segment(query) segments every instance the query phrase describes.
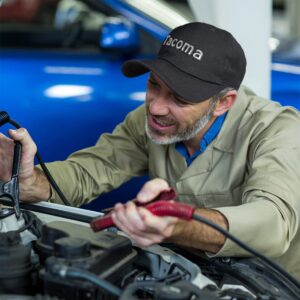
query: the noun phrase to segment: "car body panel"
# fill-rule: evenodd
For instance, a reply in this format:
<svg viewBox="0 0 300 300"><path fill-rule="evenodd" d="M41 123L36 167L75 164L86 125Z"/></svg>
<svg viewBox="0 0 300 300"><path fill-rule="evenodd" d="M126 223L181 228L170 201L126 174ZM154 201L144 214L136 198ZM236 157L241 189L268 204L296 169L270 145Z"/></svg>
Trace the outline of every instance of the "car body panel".
<svg viewBox="0 0 300 300"><path fill-rule="evenodd" d="M147 10L147 5L154 11L158 1L148 1L94 0L81 2L86 3L93 3L93 9L96 11L104 6L106 10L113 10L113 17L122 18L136 26L140 34L140 48L125 51L121 44L116 49L108 48L97 51L84 47L79 43L65 48L64 41L64 34L68 33L72 28L65 32L59 30L49 31L53 35L57 34L64 44L50 48L40 46L30 47L30 43L23 47L20 43L13 47L1 47L1 38L6 28L0 28L0 72L1 102L0 109L7 111L12 118L28 129L38 146L41 155L45 161L62 160L74 151L95 144L102 132L111 132L116 125L123 120L127 113L144 102L147 75L129 79L123 76L121 72L121 65L127 59L144 57L151 58L157 53L157 47L166 36L171 26L158 21L162 15L168 16L172 12L158 5L156 10L159 15L151 18L151 10L147 15L133 5L144 5L143 9ZM276 69L273 63L272 78L272 98L286 105L292 105L300 110L300 74ZM113 192L103 196L88 207L92 209L99 210L119 201L123 202L134 197L136 193L146 178L142 178L125 185ZM182 24L187 20L178 16L172 23ZM96 44L101 38L101 32L99 27L99 35L96 31ZM43 31L38 38L43 41ZM74 21L75 29L78 24ZM107 19L111 23L111 16ZM7 126L0 130L5 131ZM299 68L297 64L292 65Z"/></svg>
<svg viewBox="0 0 300 300"><path fill-rule="evenodd" d="M288 63L280 61L273 61L272 66L271 80L272 84L271 96L273 100L277 101L284 105L292 106L299 110L300 110L300 64L292 63Z"/></svg>

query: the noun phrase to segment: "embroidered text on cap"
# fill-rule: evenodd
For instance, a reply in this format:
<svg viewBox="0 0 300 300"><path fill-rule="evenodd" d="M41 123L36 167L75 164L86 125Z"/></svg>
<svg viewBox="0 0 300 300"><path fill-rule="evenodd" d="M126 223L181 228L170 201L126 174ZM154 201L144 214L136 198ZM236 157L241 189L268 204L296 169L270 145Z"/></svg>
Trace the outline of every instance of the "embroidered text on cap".
<svg viewBox="0 0 300 300"><path fill-rule="evenodd" d="M203 53L200 49L196 49L195 51L195 46L184 41L176 38L174 38L170 35L168 35L163 43L164 46L167 46L174 47L179 50L189 55L190 55L194 56L192 57L200 61L203 55Z"/></svg>

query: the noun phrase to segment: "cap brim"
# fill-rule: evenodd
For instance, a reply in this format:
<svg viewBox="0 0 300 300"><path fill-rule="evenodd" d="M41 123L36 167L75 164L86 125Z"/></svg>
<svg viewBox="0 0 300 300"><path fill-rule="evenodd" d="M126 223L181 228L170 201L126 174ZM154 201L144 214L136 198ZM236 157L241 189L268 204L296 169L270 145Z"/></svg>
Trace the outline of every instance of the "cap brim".
<svg viewBox="0 0 300 300"><path fill-rule="evenodd" d="M208 99L215 95L225 88L228 87L227 86L209 82L195 77L188 74L182 71L167 61L162 59L157 59L155 60L130 60L124 63L122 67L122 71L125 76L130 77L136 77L151 71L158 75L159 78L173 91L179 96L184 99L188 102L197 103Z"/></svg>

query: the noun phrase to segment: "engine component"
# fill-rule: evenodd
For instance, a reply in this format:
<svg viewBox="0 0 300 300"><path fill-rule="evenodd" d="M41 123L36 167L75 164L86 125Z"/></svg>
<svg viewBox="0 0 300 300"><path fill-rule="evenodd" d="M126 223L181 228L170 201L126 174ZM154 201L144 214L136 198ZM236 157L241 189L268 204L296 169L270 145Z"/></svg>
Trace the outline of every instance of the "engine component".
<svg viewBox="0 0 300 300"><path fill-rule="evenodd" d="M115 229L108 231L94 232L85 224L75 224L68 220L63 222L59 221L49 223L42 228L41 222L32 213L23 210L18 220L12 209L2 208L0 214L0 299L46 299L65 300L97 299L129 300L141 299L145 300L226 299L275 299L279 300L300 299L298 289L280 273L277 273L262 261L251 259L223 259L203 257L199 251L179 248L174 245L165 245L169 247L154 246L144 249L132 246L129 239L117 233ZM84 210L82 214L87 215Z"/></svg>
<svg viewBox="0 0 300 300"><path fill-rule="evenodd" d="M207 293L202 291L194 285L188 282L184 281L179 281L174 284L166 285L161 283L153 282L136 282L128 286L128 287L119 300L139 300L142 294L146 300L150 290L152 295L150 299L159 300L187 300L192 299L197 300L199 299L214 300L218 299ZM199 297L203 296L203 298Z"/></svg>
<svg viewBox="0 0 300 300"><path fill-rule="evenodd" d="M96 275L100 278L105 279L111 282L120 282L125 275L132 269L132 264L138 253L133 249L129 239L112 232L102 232L91 235L89 228L73 224L71 229L64 222L53 222L53 224L44 226L42 238L37 241L37 251L45 260L45 267L41 269L40 274L44 284L43 288L45 293L64 299L108 299L108 294L104 291L99 289L83 278L74 280L74 279L67 277L63 280L53 272L52 267L57 266L72 268ZM68 233L68 228L72 230ZM65 230L58 229L63 227Z"/></svg>
<svg viewBox="0 0 300 300"><path fill-rule="evenodd" d="M21 240L20 234L15 231L11 231L4 233L0 233L0 293L14 293L27 294L29 290L33 288L33 279L32 277L33 265L31 261L31 245L24 245L20 244Z"/></svg>

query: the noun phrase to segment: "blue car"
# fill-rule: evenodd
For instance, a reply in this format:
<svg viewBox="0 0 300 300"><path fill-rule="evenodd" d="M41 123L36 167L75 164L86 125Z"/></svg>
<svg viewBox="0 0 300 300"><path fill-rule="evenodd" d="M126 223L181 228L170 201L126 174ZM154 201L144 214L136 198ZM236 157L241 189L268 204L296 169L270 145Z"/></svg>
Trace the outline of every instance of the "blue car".
<svg viewBox="0 0 300 300"><path fill-rule="evenodd" d="M27 1L18 0L5 2L0 9L0 73L1 101L0 109L8 112L12 119L16 120L29 130L37 144L41 155L45 161L62 160L75 150L94 145L102 132L111 132L117 123L123 120L126 114L144 102L147 75L132 79L125 78L121 73L121 65L125 60L135 58L153 58L170 29L191 21L161 1L97 0L45 0ZM272 97L280 102L300 108L300 90L299 61L286 62L279 59L273 63L272 78ZM100 210L119 201L123 202L133 198L146 178L134 180L115 191L100 197L99 201L89 204L90 209ZM3 133L8 128L2 127Z"/></svg>

